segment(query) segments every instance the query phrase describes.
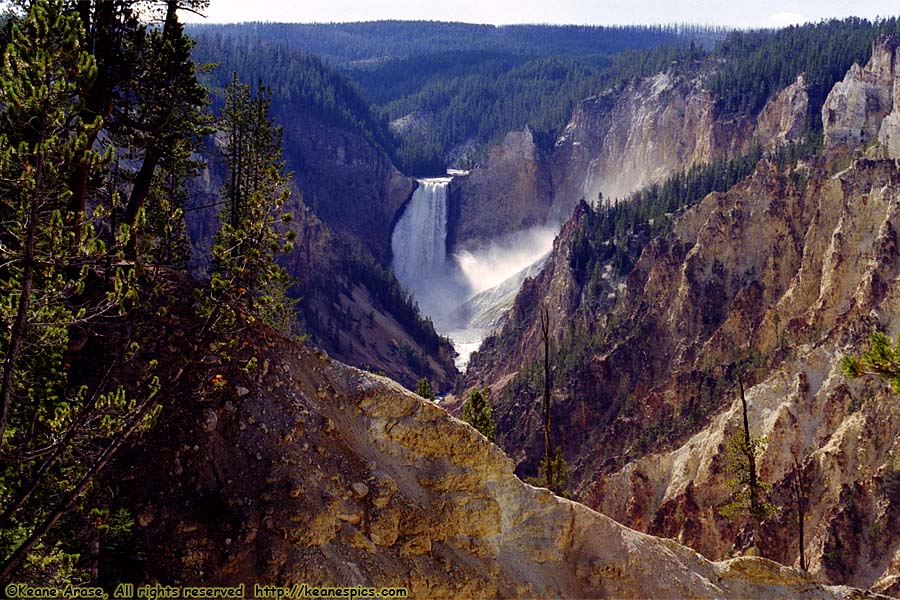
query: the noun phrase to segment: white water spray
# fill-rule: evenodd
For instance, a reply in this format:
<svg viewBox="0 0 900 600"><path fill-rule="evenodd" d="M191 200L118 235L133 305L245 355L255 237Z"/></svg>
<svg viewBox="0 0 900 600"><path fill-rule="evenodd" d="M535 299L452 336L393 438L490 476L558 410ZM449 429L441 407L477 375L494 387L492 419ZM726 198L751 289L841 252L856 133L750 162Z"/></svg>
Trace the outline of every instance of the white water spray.
<svg viewBox="0 0 900 600"><path fill-rule="evenodd" d="M556 230L538 228L513 234L469 250L461 250L450 258L446 252L449 184L452 177L419 180L419 185L392 232L393 268L399 282L414 295L423 314L431 317L438 331L450 337L459 353L457 367L464 368L470 355L490 331L485 322L496 323L496 318L508 308L524 277L524 270L550 251ZM469 299L497 286L497 306L490 305L492 296L482 294L476 302L469 304ZM503 281L508 284L500 290Z"/></svg>

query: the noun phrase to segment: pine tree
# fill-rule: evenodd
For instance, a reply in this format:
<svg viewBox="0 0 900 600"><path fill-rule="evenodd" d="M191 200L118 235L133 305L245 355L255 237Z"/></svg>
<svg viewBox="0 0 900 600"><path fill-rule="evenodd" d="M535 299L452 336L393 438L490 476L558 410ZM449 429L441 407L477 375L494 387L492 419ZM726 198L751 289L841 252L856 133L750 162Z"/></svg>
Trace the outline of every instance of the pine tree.
<svg viewBox="0 0 900 600"><path fill-rule="evenodd" d="M754 524L758 524L776 513L776 507L765 499L772 485L760 478L757 469L757 462L765 447L767 440L764 438L752 436L750 432L747 402L745 396L742 376L738 374L739 391L742 407L742 429L733 435L728 444L726 452L728 468L731 478L728 482L732 492L731 501L719 510L725 516L733 517L744 513L753 520Z"/></svg>
<svg viewBox="0 0 900 600"><path fill-rule="evenodd" d="M487 388L477 389L472 390L469 397L464 405L461 417L462 420L470 424L489 440L495 442L495 431L496 427L492 415L492 409Z"/></svg>
<svg viewBox="0 0 900 600"><path fill-rule="evenodd" d="M256 94L252 94L249 86L238 81L236 73L226 90L226 100L220 128L228 135L224 152L229 174L222 191L224 205L220 214L221 226L213 249L214 263L212 278L213 292L225 291L240 299L251 313L284 330L290 330L293 319L292 306L286 296L289 281L286 271L275 262L277 253L290 251L294 232L287 231L285 244L278 225L290 220L290 214L278 215L289 196L281 147L281 131L269 115L271 92L260 84Z"/></svg>
<svg viewBox="0 0 900 600"><path fill-rule="evenodd" d="M59 267L76 257L99 252L89 235L66 226L69 196L66 168L76 162L95 172L101 158L95 153L80 152L86 142L102 125L100 118L86 124L76 116L82 96L97 74L92 58L80 50L78 24L62 15L60 3L34 3L26 20L13 26L12 39L3 56L0 125L0 213L4 227L0 235L3 270L0 314L11 327L2 329L3 377L0 392L0 442L5 434L8 414L16 394L27 393L27 379L20 374L29 368L49 374L50 366L38 367L34 361L53 360L53 353L39 347L33 353L32 323L68 322L81 317L66 306L65 300L84 288L85 274L81 272L74 278ZM42 334L59 345L65 343L65 330Z"/></svg>
<svg viewBox="0 0 900 600"><path fill-rule="evenodd" d="M868 346L859 357L850 355L844 357L841 364L842 372L850 378L857 378L864 375L875 375L889 382L894 392L900 393L900 336L894 344L889 337L883 333L875 331L870 337Z"/></svg>
<svg viewBox="0 0 900 600"><path fill-rule="evenodd" d="M417 384L416 393L420 396L430 401L435 401L436 396L434 392L431 387L430 383L427 378L422 377Z"/></svg>
<svg viewBox="0 0 900 600"><path fill-rule="evenodd" d="M192 152L199 148L201 136L212 132L206 111L207 91L197 79L197 67L191 59L193 41L186 35L177 15L177 9L206 4L196 1L167 0L163 4L162 27L149 29L142 41L142 50L115 113L113 133L121 144L127 146L129 155L140 156L140 166L133 174L131 187L125 208L124 221L130 227L135 228L130 249L132 255L138 238L140 213L149 200L158 200L159 173L161 166L169 178L185 176L184 170L189 168L190 152L186 152L185 143ZM161 207L150 207L158 212Z"/></svg>
<svg viewBox="0 0 900 600"><path fill-rule="evenodd" d="M84 98L97 73L94 59L80 47L82 32L76 19L65 15L60 0L32 2L28 15L12 27L11 40L4 52L0 76L0 216L0 319L12 327L0 329L0 353L3 363L0 415L0 453L4 457L0 476L0 581L24 563L36 574L64 582L71 557L55 542L44 539L65 512L69 511L124 440L153 417L157 408L151 391L140 402L127 398L122 387L106 390L102 382L94 389L70 385L66 353L76 345L73 333L89 329L101 317L115 316L123 305L134 300L133 272L108 266L128 240L128 228L121 229L109 245L100 240L92 223L81 225L72 216L70 176L74 168L82 170L90 177L99 176L105 161L96 152L83 150L103 124L99 117L87 122L81 119Z"/></svg>

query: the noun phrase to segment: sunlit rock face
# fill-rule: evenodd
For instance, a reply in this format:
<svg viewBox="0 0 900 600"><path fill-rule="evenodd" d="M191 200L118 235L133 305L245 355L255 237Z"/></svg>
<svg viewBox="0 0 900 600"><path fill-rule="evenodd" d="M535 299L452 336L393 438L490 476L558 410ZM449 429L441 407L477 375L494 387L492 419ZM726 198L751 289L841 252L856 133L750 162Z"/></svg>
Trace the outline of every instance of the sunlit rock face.
<svg viewBox="0 0 900 600"><path fill-rule="evenodd" d="M770 98L758 116L724 116L717 113L714 98L700 80L689 80L677 75L661 73L656 76L635 80L620 90L612 90L580 102L552 148L540 148L531 129L510 132L500 144L492 147L476 169L458 182L453 191L451 205L450 248L465 248L508 233L537 226L558 227L570 217L578 201L595 202L600 194L607 198L622 198L639 189L694 166L746 151L754 141L767 148L800 138L806 124L809 98L803 76Z"/></svg>
<svg viewBox="0 0 900 600"><path fill-rule="evenodd" d="M835 85L824 103L822 111L826 147L831 149L841 147L850 148L877 140L882 143L889 157L900 158L900 47L900 36L882 36L874 42L871 58L864 68L855 63L842 81Z"/></svg>
<svg viewBox="0 0 900 600"><path fill-rule="evenodd" d="M553 149L554 198L549 218L558 222L567 219L580 198L595 203L600 193L606 198L623 198L632 192L696 165L745 152L754 141L766 147L798 139L805 125L808 106L808 94L802 77L770 99L756 119L746 115L727 117L717 114L714 98L701 82L662 72L656 76L632 82L621 91L606 93L581 102Z"/></svg>
<svg viewBox="0 0 900 600"><path fill-rule="evenodd" d="M241 347L259 359L260 367L252 373L215 364L200 379L217 372L228 384L205 402L202 416L177 402L131 458L143 460L144 469L126 475L132 483L118 495L136 514L135 551L147 557L131 575L139 580L175 584L189 581L194 586L259 584L367 587L403 586L415 598L720 598L725 597L834 599L860 597L858 590L822 586L797 571L757 557L713 563L680 544L633 531L590 509L520 482L513 473L513 464L497 446L437 406L380 377L352 369L256 326Z"/></svg>
<svg viewBox="0 0 900 600"><path fill-rule="evenodd" d="M508 133L501 143L491 148L480 166L461 179L454 193L454 217L451 227L451 246L456 249L477 246L514 232L544 225L552 199L552 181L546 153L538 147L530 128Z"/></svg>

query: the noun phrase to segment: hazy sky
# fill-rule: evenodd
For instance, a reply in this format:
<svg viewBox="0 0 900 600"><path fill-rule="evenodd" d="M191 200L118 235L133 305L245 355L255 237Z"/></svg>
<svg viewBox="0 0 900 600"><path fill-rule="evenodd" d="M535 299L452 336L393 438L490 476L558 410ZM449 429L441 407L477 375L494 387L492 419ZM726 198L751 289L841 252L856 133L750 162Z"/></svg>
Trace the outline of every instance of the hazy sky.
<svg viewBox="0 0 900 600"><path fill-rule="evenodd" d="M274 21L285 22L339 22L387 19L455 21L498 24L523 23L618 24L685 22L751 27L777 26L832 17L858 16L865 17L900 15L900 0L471 0L298 0L211 0L206 22ZM189 21L203 20L196 17L185 15Z"/></svg>

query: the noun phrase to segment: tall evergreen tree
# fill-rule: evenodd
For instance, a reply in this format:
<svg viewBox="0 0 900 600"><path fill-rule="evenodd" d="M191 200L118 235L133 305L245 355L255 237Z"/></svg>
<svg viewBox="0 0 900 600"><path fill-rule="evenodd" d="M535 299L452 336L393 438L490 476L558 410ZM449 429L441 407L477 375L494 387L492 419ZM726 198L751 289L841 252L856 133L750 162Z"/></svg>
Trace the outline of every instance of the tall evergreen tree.
<svg viewBox="0 0 900 600"><path fill-rule="evenodd" d="M286 233L287 242L282 245L283 237L279 231L279 224L290 220L290 214L278 215L289 196L281 149L281 130L268 114L271 101L271 92L260 84L256 94L252 94L249 86L238 81L236 73L226 90L226 101L221 126L227 137L224 151L228 174L222 193L224 204L220 217L222 223L213 250L215 262L212 282L214 291L225 290L242 299L250 312L283 329L290 329L292 318L291 306L286 297L288 276L275 260L277 253L290 251L293 235L292 230Z"/></svg>
<svg viewBox="0 0 900 600"><path fill-rule="evenodd" d="M152 392L138 403L127 399L121 387L105 391L103 382L92 390L70 384L66 355L78 342L71 334L88 328L101 316L110 316L132 296L131 273L107 265L127 240L127 229L113 240L113 248L100 241L91 222L80 227L72 217L70 177L72 167L82 169L90 176L99 176L105 161L96 152L83 150L102 125L101 117L85 122L81 117L85 95L96 77L96 62L82 49L79 22L64 13L60 0L34 1L27 16L12 28L12 39L4 53L0 76L0 201L0 319L12 327L0 329L0 355L3 361L0 426L0 581L25 562L39 576L66 580L67 553L54 543L38 544L72 506L128 435L144 424L155 408Z"/></svg>

